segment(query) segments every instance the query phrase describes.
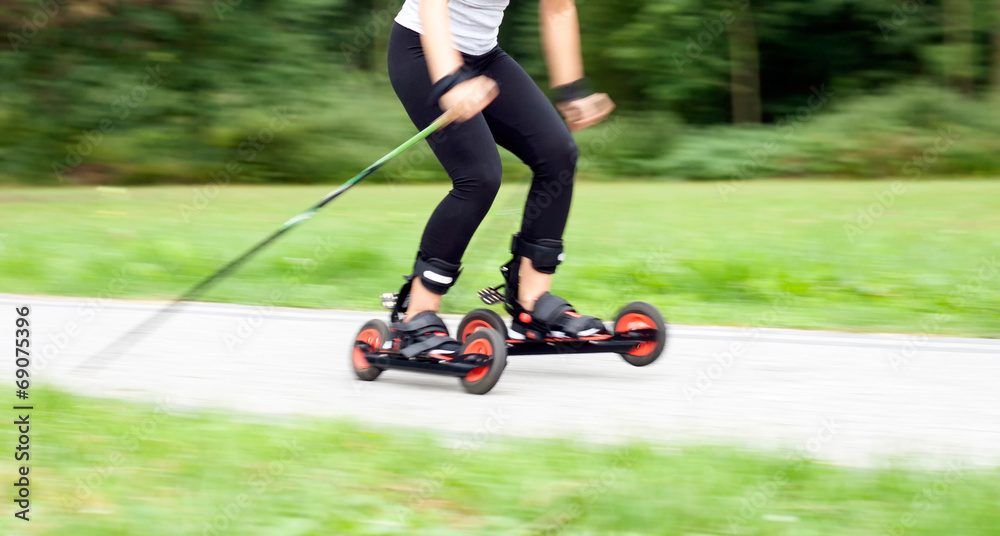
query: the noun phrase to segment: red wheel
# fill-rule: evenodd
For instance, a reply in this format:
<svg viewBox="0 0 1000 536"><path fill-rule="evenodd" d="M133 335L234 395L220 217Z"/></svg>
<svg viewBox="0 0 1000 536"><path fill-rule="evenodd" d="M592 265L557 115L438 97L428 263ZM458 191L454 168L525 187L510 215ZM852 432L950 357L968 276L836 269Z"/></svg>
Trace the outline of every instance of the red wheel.
<svg viewBox="0 0 1000 536"><path fill-rule="evenodd" d="M468 353L489 355L493 354L492 346L487 338L473 340L466 348L464 352ZM490 367L479 367L469 372L465 377L466 381L474 383L483 379Z"/></svg>
<svg viewBox="0 0 1000 536"><path fill-rule="evenodd" d="M508 337L507 327L501 316L489 309L476 309L465 315L459 325L457 332L459 342L465 342L470 334L481 329L492 329L498 332L505 341Z"/></svg>
<svg viewBox="0 0 1000 536"><path fill-rule="evenodd" d="M657 309L647 302L634 302L625 306L619 313L615 322L615 335L633 330L646 329L655 329L655 340L640 342L637 347L626 353L620 354L627 362L635 366L647 366L656 360L665 348L667 334L665 322Z"/></svg>
<svg viewBox="0 0 1000 536"><path fill-rule="evenodd" d="M492 361L488 366L475 368L466 374L467 375L459 380L466 391L473 394L484 394L490 391L498 381L506 365L506 341L494 329L480 329L472 332L467 338L460 353L465 354L480 354L492 356Z"/></svg>
<svg viewBox="0 0 1000 536"><path fill-rule="evenodd" d="M381 320L371 320L363 326L356 337L351 349L351 363L356 376L362 381L374 381L383 370L370 364L365 356L367 350L368 353L379 351L384 343L391 338L389 327ZM358 342L364 344L359 346Z"/></svg>

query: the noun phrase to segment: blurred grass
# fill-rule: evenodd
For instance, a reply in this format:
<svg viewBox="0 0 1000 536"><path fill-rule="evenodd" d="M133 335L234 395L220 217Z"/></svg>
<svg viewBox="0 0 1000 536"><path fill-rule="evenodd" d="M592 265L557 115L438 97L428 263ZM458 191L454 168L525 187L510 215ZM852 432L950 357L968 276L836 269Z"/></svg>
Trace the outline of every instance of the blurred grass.
<svg viewBox="0 0 1000 536"><path fill-rule="evenodd" d="M645 445L597 446L562 440L510 440L480 431L450 441L427 433L370 428L361 424L311 419L279 419L149 406L68 395L45 389L34 389L31 398L39 409L32 413L31 523L14 519L7 484L0 533L8 535L147 536L190 535L292 536L404 534L415 535L482 534L630 534L686 535L701 534L809 535L822 534L993 535L1000 524L998 471L958 465L937 471L901 468L853 469L805 461L796 453L753 452L721 447L657 448ZM0 464L2 475L14 475L17 466L7 457ZM13 444L12 426L0 427L0 442Z"/></svg>
<svg viewBox="0 0 1000 536"><path fill-rule="evenodd" d="M568 259L557 275L555 290L583 311L608 317L627 301L642 299L660 306L671 322L686 323L1000 336L1000 282L995 257L1000 245L1000 214L996 210L1000 180L950 180L946 181L903 181L890 203L882 202L881 217L858 223L859 211L867 211L893 188L891 181L749 181L721 194L731 183L584 182L578 185L566 241ZM130 188L0 189L0 207L5 221L0 238L0 286L5 292L131 298L172 299L321 198L330 187L230 186L219 189L186 186ZM396 290L411 267L424 222L447 189L445 185L366 184L356 188L212 290L205 300L329 308L377 309L379 293ZM446 312L462 312L480 306L474 291L499 282L498 266L508 259L509 235L518 229L527 184L510 172L496 203L467 252L464 275L445 301ZM859 226L849 234L845 225Z"/></svg>

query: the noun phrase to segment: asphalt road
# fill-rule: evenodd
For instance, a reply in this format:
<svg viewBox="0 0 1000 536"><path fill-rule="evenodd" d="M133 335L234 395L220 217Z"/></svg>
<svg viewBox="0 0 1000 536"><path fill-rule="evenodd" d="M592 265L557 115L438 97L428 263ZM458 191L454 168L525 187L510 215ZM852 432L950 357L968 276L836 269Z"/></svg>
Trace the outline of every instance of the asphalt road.
<svg viewBox="0 0 1000 536"><path fill-rule="evenodd" d="M835 463L861 465L907 462L934 465L946 460L1000 466L1000 341L899 335L868 335L771 329L671 326L667 352L650 367L634 368L615 355L513 356L497 388L484 397L466 394L454 379L389 370L373 383L357 382L349 368L348 350L360 324L383 313L286 309L191 303L122 357L95 372L74 372L76 366L157 310L156 303L0 295L0 323L5 341L14 336L14 306L31 305L34 379L76 393L274 415L337 416L367 423L425 428L463 437L491 434L537 437L559 436L599 442L641 439L667 445L710 443L785 449ZM0 371L5 386L14 374L10 360Z"/></svg>

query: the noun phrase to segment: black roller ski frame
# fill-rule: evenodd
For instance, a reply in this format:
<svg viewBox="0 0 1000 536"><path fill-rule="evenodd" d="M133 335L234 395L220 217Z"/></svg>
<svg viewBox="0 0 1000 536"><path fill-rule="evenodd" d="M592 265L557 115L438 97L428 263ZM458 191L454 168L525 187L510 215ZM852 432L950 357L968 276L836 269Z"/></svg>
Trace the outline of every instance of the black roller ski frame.
<svg viewBox="0 0 1000 536"><path fill-rule="evenodd" d="M426 355L407 357L400 352L401 338L382 320L372 320L363 326L356 337L350 355L352 368L359 379L365 381L374 381L384 370L400 370L457 377L465 391L474 394L484 394L490 391L498 381L506 365L507 346L501 333L488 329L482 329L470 337L463 338L461 351L452 356ZM390 321L395 323L400 321L408 306L412 277L407 281L398 294L382 294L382 305L391 310Z"/></svg>
<svg viewBox="0 0 1000 536"><path fill-rule="evenodd" d="M467 314L460 324L455 338L461 342L481 329L492 329L502 334L507 344L507 355L552 355L610 353L618 353L627 362L635 366L646 366L655 361L665 349L667 337L666 324L660 312L651 304L644 302L632 302L621 309L613 323L605 323L605 332L586 337L568 338L542 337L530 332L523 338L512 336L505 321L491 309L478 309ZM516 313L511 301L514 297L501 291L505 286L508 293L516 292L518 282L516 272L521 258L516 257L500 268L506 284L481 290L478 294L481 300L488 305L503 303L508 313Z"/></svg>

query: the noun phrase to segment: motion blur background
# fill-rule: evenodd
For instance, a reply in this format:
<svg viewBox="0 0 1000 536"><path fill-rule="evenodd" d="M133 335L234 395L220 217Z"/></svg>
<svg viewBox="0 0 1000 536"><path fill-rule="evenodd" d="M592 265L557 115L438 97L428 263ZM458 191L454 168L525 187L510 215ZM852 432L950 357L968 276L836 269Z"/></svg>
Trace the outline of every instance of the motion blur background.
<svg viewBox="0 0 1000 536"><path fill-rule="evenodd" d="M806 1L692 0L579 1L587 74L621 106L622 137L598 155L588 177L640 176L661 179L730 179L751 152L778 133L780 142L755 166L744 166L747 178L830 176L868 178L899 174L904 163L923 151L946 125L960 130L964 142L934 162L934 175L988 175L1000 169L997 99L1000 94L1000 7L995 0ZM285 107L298 118L233 180L244 182L334 182L350 170L361 169L412 130L386 81L385 50L391 23L402 2L346 0L80 1L6 1L1 8L0 97L0 181L31 184L106 184L202 182L266 121L274 107ZM538 37L537 2L511 2L500 44L545 86L545 71ZM106 118L114 130L89 149L78 144ZM434 161L425 161L409 179L443 180ZM162 74L162 80L144 81L148 68ZM399 177L401 171L389 169L383 177Z"/></svg>
<svg viewBox="0 0 1000 536"><path fill-rule="evenodd" d="M32 523L13 518L11 485L2 485L0 533L18 535L618 534L776 534L995 535L1000 524L1000 390L1000 283L1000 0L578 0L587 75L620 106L607 122L575 135L581 149L579 180L555 290L583 312L609 318L626 302L645 299L660 308L673 326L667 352L654 366L633 370L611 354L576 363L564 356L512 360L496 389L484 398L466 395L451 381L388 372L375 383L356 383L345 359L356 331L410 270L423 223L450 185L426 144L416 146L200 298L224 304L193 305L104 372L82 376L71 368L156 310L155 303L181 294L415 133L387 81L386 41L402 0L0 0L0 299L3 330L13 329L13 306L32 306ZM464 259L465 274L443 303L448 314L481 307L474 290L496 283L523 208L530 171L504 152L504 187ZM511 0L500 43L547 89L535 2ZM13 394L13 364L0 368L4 397ZM19 435L0 426L0 445L15 445ZM0 483L18 470L4 455Z"/></svg>

